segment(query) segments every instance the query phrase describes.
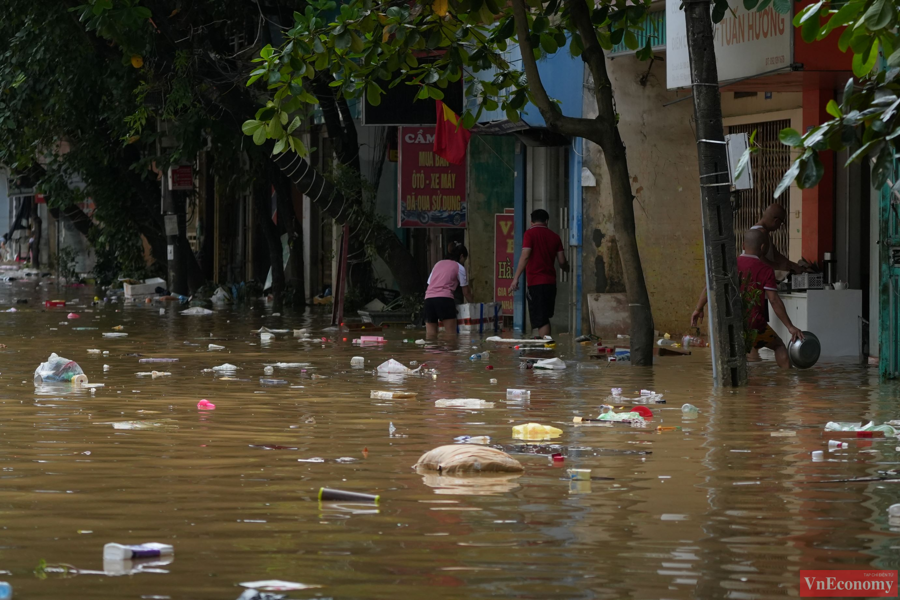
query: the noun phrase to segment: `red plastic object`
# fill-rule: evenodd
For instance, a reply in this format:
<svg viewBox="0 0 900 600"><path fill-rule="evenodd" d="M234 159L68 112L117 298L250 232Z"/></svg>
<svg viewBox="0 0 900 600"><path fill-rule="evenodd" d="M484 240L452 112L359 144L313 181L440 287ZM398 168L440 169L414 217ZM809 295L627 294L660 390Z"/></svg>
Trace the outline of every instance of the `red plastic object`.
<svg viewBox="0 0 900 600"><path fill-rule="evenodd" d="M560 462L560 463L565 461L565 457L561 454L560 453L556 453L552 455L552 459L554 463Z"/></svg>
<svg viewBox="0 0 900 600"><path fill-rule="evenodd" d="M200 400L197 405L198 410L215 410L216 406L212 403L205 399Z"/></svg>
<svg viewBox="0 0 900 600"><path fill-rule="evenodd" d="M66 302L61 300L49 300L44 303L46 308L60 307L64 307L66 306Z"/></svg>
<svg viewBox="0 0 900 600"><path fill-rule="evenodd" d="M490 365L489 365L484 368L487 370L493 370L494 367Z"/></svg>
<svg viewBox="0 0 900 600"><path fill-rule="evenodd" d="M641 416L645 418L652 418L653 414L651 410L645 406L635 406L630 408L630 411L638 413Z"/></svg>
<svg viewBox="0 0 900 600"><path fill-rule="evenodd" d="M67 319L77 319L81 317L78 314L74 313L70 313L67 315Z"/></svg>

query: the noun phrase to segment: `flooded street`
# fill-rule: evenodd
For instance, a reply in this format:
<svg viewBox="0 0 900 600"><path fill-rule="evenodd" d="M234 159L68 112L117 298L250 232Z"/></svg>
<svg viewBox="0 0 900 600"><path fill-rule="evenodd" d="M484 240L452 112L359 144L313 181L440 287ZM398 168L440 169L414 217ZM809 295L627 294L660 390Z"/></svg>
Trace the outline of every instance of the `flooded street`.
<svg viewBox="0 0 900 600"><path fill-rule="evenodd" d="M91 307L92 292L19 282L0 285L0 310L19 310L0 317L0 511L0 570L19 598L234 599L242 593L241 582L276 579L321 587L286 593L292 598L682 598L771 598L797 595L800 569L898 568L900 527L888 525L887 507L900 501L900 484L889 482L830 483L826 480L872 476L898 467L897 439L853 439L846 450L828 452L825 422L897 419L897 384L878 384L876 369L822 364L808 371L779 372L773 361L751 365L751 386L736 392L712 389L708 350L661 360L653 369L612 366L588 358L589 348L560 337L556 353L569 362L565 372L520 370L518 352L462 336L456 346L425 350L402 340L423 338L423 331L384 330L385 346L355 349L351 333L326 330L330 315L320 312L274 316L263 306L215 311L212 316L182 316L183 306L109 304ZM464 479L417 474L411 467L424 452L465 435L486 437L524 464L523 476ZM573 416L596 416L613 386L633 398L641 388L661 392L668 403L649 407L655 414L648 427L573 425ZM126 577L103 572L103 545L152 542L174 545L174 561ZM91 383L106 384L94 393L68 385L33 385L33 371L52 352L80 363ZM564 430L551 446L514 441L511 428L532 421ZM372 370L387 359L426 362L439 376L375 376ZM380 505L318 503L320 486L381 495ZM253 332L263 326L274 329L310 328L314 344L281 333L264 346ZM436 399L479 398L496 404L486 409L435 408ZM413 391L416 399L371 400L370 390ZM591 468L594 481L578 484L567 481L566 468ZM161 421L152 429L113 429L113 421ZM266 376L263 367L277 362L309 362L308 372L283 367ZM240 367L232 381L203 370L225 363ZM65 294L80 304L45 310L42 301ZM530 402L506 401L506 388L531 389ZM137 377L135 373L155 369L171 372L170 378ZM681 416L684 402L700 407L696 420ZM289 386L262 386L261 377L287 379ZM150 357L179 359L171 364L139 364ZM469 354L490 349L490 360L470 361ZM101 338L120 324L127 338ZM62 564L87 572L63 574L51 567ZM352 356L364 356L365 369L350 369ZM215 411L197 411L201 398L215 403ZM812 450L825 450L825 461L811 462ZM566 456L563 464L549 459L554 451Z"/></svg>

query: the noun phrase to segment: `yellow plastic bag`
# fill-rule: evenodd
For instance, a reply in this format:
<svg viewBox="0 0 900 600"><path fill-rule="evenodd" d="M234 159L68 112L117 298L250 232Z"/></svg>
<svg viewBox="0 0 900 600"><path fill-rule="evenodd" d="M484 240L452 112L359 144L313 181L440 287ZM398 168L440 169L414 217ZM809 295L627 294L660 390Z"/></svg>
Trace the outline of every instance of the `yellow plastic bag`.
<svg viewBox="0 0 900 600"><path fill-rule="evenodd" d="M558 437L563 433L561 429L536 423L527 423L529 424L518 425L513 427L513 438L525 440L539 440L550 439Z"/></svg>

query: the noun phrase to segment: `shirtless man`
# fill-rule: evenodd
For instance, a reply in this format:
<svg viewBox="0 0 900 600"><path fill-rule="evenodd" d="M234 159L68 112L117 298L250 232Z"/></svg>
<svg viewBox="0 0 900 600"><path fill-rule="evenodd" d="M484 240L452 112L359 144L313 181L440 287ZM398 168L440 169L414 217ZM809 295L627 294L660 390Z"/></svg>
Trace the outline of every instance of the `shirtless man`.
<svg viewBox="0 0 900 600"><path fill-rule="evenodd" d="M768 250L765 255L761 257L762 261L770 266L777 271L788 271L792 273L802 273L805 269L796 263L792 262L782 254L778 250L772 242L770 238L770 234L778 230L786 221L787 215L785 210L780 204L771 204L765 210L759 221L750 229L755 230L762 230L765 234L764 244L767 246Z"/></svg>

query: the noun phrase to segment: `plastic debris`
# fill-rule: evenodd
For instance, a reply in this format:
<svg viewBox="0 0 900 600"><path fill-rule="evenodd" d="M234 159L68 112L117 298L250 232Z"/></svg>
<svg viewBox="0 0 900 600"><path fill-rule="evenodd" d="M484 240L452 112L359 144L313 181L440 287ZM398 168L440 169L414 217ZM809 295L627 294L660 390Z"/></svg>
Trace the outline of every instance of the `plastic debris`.
<svg viewBox="0 0 900 600"><path fill-rule="evenodd" d="M221 365L213 367L211 371L218 372L233 372L238 370L237 366L227 363Z"/></svg>
<svg viewBox="0 0 900 600"><path fill-rule="evenodd" d="M104 560L128 560L150 558L154 558L174 554L174 548L170 545L158 543L146 543L138 545L122 545L114 543L109 543L104 546L103 556Z"/></svg>
<svg viewBox="0 0 900 600"><path fill-rule="evenodd" d="M601 413L597 420L604 421L626 423L630 423L631 425L640 427L646 424L643 416L638 412L631 411L618 413L614 412L611 406L605 405L601 407Z"/></svg>
<svg viewBox="0 0 900 600"><path fill-rule="evenodd" d="M622 388L611 388L611 395L614 397L620 397L622 394Z"/></svg>
<svg viewBox="0 0 900 600"><path fill-rule="evenodd" d="M265 581L247 582L239 584L243 587L250 588L254 590L269 591L293 591L314 588L319 588L323 586L276 580L263 580Z"/></svg>
<svg viewBox="0 0 900 600"><path fill-rule="evenodd" d="M81 317L78 314L74 313L70 313L67 315L67 319L77 319Z"/></svg>
<svg viewBox="0 0 900 600"><path fill-rule="evenodd" d="M550 439L558 437L564 433L560 429L550 426L534 423L528 423L512 427L512 434L513 438L527 440L539 440Z"/></svg>
<svg viewBox="0 0 900 600"><path fill-rule="evenodd" d="M526 400L530 399L531 395L531 391L523 389L507 389L507 393L506 396L508 400Z"/></svg>
<svg viewBox="0 0 900 600"><path fill-rule="evenodd" d="M90 354L100 354L101 352L101 350L97 349L87 349L87 353Z"/></svg>
<svg viewBox="0 0 900 600"><path fill-rule="evenodd" d="M356 368L364 368L365 364L365 360L364 357L360 357L352 357L350 363L351 367Z"/></svg>
<svg viewBox="0 0 900 600"><path fill-rule="evenodd" d="M324 488L320 488L318 499L321 501L341 501L378 503L380 499L380 495L375 495L355 492Z"/></svg>
<svg viewBox="0 0 900 600"><path fill-rule="evenodd" d="M494 403L480 399L469 398L465 399L440 399L435 402L435 408L451 408L474 409L494 408Z"/></svg>
<svg viewBox="0 0 900 600"><path fill-rule="evenodd" d="M286 384L290 383L286 380L280 379L260 378L260 384L270 386L288 385Z"/></svg>
<svg viewBox="0 0 900 600"><path fill-rule="evenodd" d="M844 442L841 442L837 440L829 440L828 447L829 451L848 448L848 443Z"/></svg>
<svg viewBox="0 0 900 600"><path fill-rule="evenodd" d="M201 316L213 314L212 310L201 307L192 307L188 309L183 311L179 314L193 316Z"/></svg>
<svg viewBox="0 0 900 600"><path fill-rule="evenodd" d="M553 343L553 338L550 336L545 336L541 339L520 339L504 338L497 336L492 336L485 339L484 341L500 344L513 345L537 345L542 346L548 343Z"/></svg>
<svg viewBox="0 0 900 600"><path fill-rule="evenodd" d="M465 435L454 438L454 442L461 444L469 444L486 445L490 444L491 440L490 436L469 436Z"/></svg>
<svg viewBox="0 0 900 600"><path fill-rule="evenodd" d="M178 426L167 420L137 420L133 421L123 421L108 423L104 424L111 424L115 430L151 430L155 429L170 430L178 429Z"/></svg>
<svg viewBox="0 0 900 600"><path fill-rule="evenodd" d="M292 363L282 362L278 362L271 365L269 365L275 368L306 368L312 365L309 363L304 363L296 362Z"/></svg>
<svg viewBox="0 0 900 600"><path fill-rule="evenodd" d="M376 369L378 373L397 374L410 374L417 373L421 370L422 366L417 367L416 369L412 369L393 359L389 359L389 360L379 365Z"/></svg>
<svg viewBox="0 0 900 600"><path fill-rule="evenodd" d="M389 436L393 436L397 430L397 429L393 424L391 421L389 424Z"/></svg>
<svg viewBox="0 0 900 600"><path fill-rule="evenodd" d="M136 373L136 376L141 377L145 377L149 376L155 379L161 377L171 376L171 372L150 371L152 372L140 372Z"/></svg>
<svg viewBox="0 0 900 600"><path fill-rule="evenodd" d="M103 332L101 337L108 338L120 338L127 337L129 333L115 332Z"/></svg>
<svg viewBox="0 0 900 600"><path fill-rule="evenodd" d="M76 362L65 358L59 357L56 353L52 353L46 362L40 364L34 372L34 384L39 385L46 382L59 382L88 383L87 378L80 366Z"/></svg>
<svg viewBox="0 0 900 600"><path fill-rule="evenodd" d="M836 422L828 422L825 427L825 432L833 432L837 431L844 432L879 432L886 436L896 436L897 432L895 428L888 424L876 425L872 421L864 426L860 423Z"/></svg>
<svg viewBox="0 0 900 600"><path fill-rule="evenodd" d="M812 460L816 462L824 460L824 455L823 451L813 451L811 455L812 459Z"/></svg>
<svg viewBox="0 0 900 600"><path fill-rule="evenodd" d="M549 359L538 360L534 365L534 369L551 370L563 370L567 368L565 362L558 358L553 358Z"/></svg>
<svg viewBox="0 0 900 600"><path fill-rule="evenodd" d="M571 480L588 481L591 479L591 469L572 469L567 469L567 474Z"/></svg>
<svg viewBox="0 0 900 600"><path fill-rule="evenodd" d="M275 374L274 373L274 368L271 366L268 366L264 367L264 374L269 375Z"/></svg>
<svg viewBox="0 0 900 600"><path fill-rule="evenodd" d="M220 345L214 344L209 344L208 346L208 350L212 351L223 350L225 349L225 347Z"/></svg>
<svg viewBox="0 0 900 600"><path fill-rule="evenodd" d="M419 472L437 471L443 475L464 475L486 473L522 473L524 469L521 463L506 453L496 449L478 445L460 444L442 446L431 450L421 456L414 467Z"/></svg>
<svg viewBox="0 0 900 600"><path fill-rule="evenodd" d="M684 417L689 418L696 418L699 414L699 410L697 407L690 404L684 404L681 409Z"/></svg>
<svg viewBox="0 0 900 600"><path fill-rule="evenodd" d="M13 589L11 585L7 582L0 582L0 600L10 600L13 596Z"/></svg>
<svg viewBox="0 0 900 600"><path fill-rule="evenodd" d="M489 380L489 382L490 384L495 385L498 383L498 380L493 378Z"/></svg>
<svg viewBox="0 0 900 600"><path fill-rule="evenodd" d="M413 392L393 391L382 391L372 390L370 393L370 398L375 399L412 399L417 397L417 393Z"/></svg>
<svg viewBox="0 0 900 600"><path fill-rule="evenodd" d="M179 362L179 358L141 358L138 363L172 363Z"/></svg>
<svg viewBox="0 0 900 600"><path fill-rule="evenodd" d="M110 369L111 368L110 365L106 364L103 365L103 370L104 372L108 372Z"/></svg>
<svg viewBox="0 0 900 600"><path fill-rule="evenodd" d="M203 399L198 402L197 406L198 410L215 410L216 406L207 399Z"/></svg>

